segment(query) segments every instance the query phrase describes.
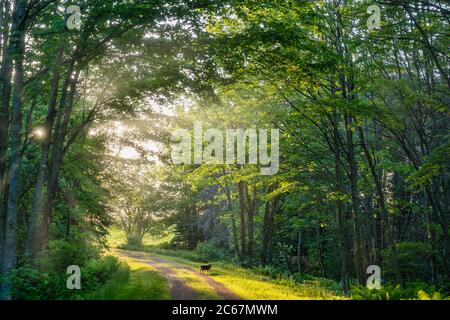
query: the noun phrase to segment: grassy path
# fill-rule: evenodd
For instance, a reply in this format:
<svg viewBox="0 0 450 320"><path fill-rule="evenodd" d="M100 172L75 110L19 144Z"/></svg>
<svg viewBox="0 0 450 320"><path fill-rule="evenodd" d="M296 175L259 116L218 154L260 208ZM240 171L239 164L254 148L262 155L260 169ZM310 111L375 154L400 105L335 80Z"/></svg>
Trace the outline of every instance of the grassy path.
<svg viewBox="0 0 450 320"><path fill-rule="evenodd" d="M100 290L96 292L87 299L94 300L167 300L171 299L168 282L166 280L158 271L145 264L131 260L125 260L131 272L125 272L117 274L113 280L109 282Z"/></svg>
<svg viewBox="0 0 450 320"><path fill-rule="evenodd" d="M123 258L151 266L155 270L165 277L169 285L171 296L173 300L196 300L213 299L238 300L240 297L228 289L222 284L216 281L207 275L199 274L194 268L160 257L152 256L147 253L116 250L114 253Z"/></svg>
<svg viewBox="0 0 450 320"><path fill-rule="evenodd" d="M254 300L326 300L343 299L345 298L324 287L319 283L313 282L298 284L288 280L278 280L265 276L253 273L251 270L240 268L234 265L218 262L213 264L211 275L200 275L198 271L199 263L176 257L163 255L155 253L119 250L114 250L114 254L124 259L129 263L143 265L157 273L166 281L170 297L175 300L196 299L203 300L208 299L219 300L217 299L233 300L237 299Z"/></svg>

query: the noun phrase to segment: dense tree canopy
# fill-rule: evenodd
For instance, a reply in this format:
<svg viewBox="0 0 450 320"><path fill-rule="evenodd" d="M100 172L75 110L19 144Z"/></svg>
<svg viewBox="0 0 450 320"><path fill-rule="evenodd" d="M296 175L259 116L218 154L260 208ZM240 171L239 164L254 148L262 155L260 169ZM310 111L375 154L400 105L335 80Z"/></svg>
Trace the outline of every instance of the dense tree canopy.
<svg viewBox="0 0 450 320"><path fill-rule="evenodd" d="M291 0L190 1L176 0L81 0L74 3L80 7L80 29L67 27L73 16L65 11L73 1L57 0L40 1L2 0L0 7L0 265L1 298L8 299L25 297L15 281L18 271L51 269L64 275L66 266L98 259L110 226L116 224L126 231L129 244L140 246L144 236L174 230L173 248L197 250L210 246L220 259L230 259L245 267L261 267L278 274L289 274L301 281L309 276L338 280L342 292L348 293L352 285L365 285L369 265L380 265L384 283L407 287L418 281L448 293L450 289L450 57L449 53L450 7L445 0L327 0L323 1ZM197 143L193 135L195 124L224 133L229 129L279 130L279 168L275 175L261 175L262 161L247 165L238 162L177 164L172 161L173 133L182 128L192 133L191 146ZM381 8L381 27L368 30L368 6L376 4ZM274 142L269 135L264 141L273 156ZM243 148L248 157L252 150Z"/></svg>

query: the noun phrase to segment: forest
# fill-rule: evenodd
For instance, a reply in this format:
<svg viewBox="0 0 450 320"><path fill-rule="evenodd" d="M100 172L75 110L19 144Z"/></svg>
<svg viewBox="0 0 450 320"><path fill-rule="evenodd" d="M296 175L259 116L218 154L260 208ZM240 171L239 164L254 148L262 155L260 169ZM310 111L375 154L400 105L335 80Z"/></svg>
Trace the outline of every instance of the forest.
<svg viewBox="0 0 450 320"><path fill-rule="evenodd" d="M0 300L219 299L450 299L450 3L444 0L0 0ZM77 266L81 271L81 288L68 288L68 267ZM367 288L370 266L380 267L381 288ZM212 264L211 272L199 275L198 266Z"/></svg>

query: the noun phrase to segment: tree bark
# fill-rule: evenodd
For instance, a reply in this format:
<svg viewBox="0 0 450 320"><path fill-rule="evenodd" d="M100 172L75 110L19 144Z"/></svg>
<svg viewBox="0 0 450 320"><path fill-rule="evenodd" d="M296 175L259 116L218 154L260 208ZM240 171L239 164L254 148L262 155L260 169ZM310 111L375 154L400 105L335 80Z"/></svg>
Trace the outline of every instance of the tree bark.
<svg viewBox="0 0 450 320"><path fill-rule="evenodd" d="M341 197L344 193L342 176L341 161L341 155L339 143L340 136L337 125L338 121L338 117L337 110L335 110L333 115L335 124L333 127L333 138L335 146L335 156L334 154L335 162L336 188L339 197L337 201L337 215L339 234L341 265L341 279L343 290L346 295L349 291L349 280L350 276L349 267L349 257L350 249L348 245L348 228L344 202Z"/></svg>
<svg viewBox="0 0 450 320"><path fill-rule="evenodd" d="M234 214L232 202L231 193L229 186L227 182L225 182L225 185L224 190L226 194L228 211L231 217L232 225L232 234L234 250L236 259L241 260L241 253L240 251L238 237L237 232L237 228L236 219Z"/></svg>
<svg viewBox="0 0 450 320"><path fill-rule="evenodd" d="M300 228L298 231L297 254L297 265L300 276L303 274L302 265L302 249L301 251L302 243L302 231Z"/></svg>
<svg viewBox="0 0 450 320"><path fill-rule="evenodd" d="M36 257L35 247L39 213L42 205L42 196L47 170L47 166L52 138L53 125L56 117L56 108L58 92L58 88L60 77L60 70L59 70L63 57L63 46L61 46L57 52L55 65L51 82L48 109L44 126L46 132L46 136L41 148L41 157L38 165L38 169L31 211L30 214L25 245L25 256L32 258ZM68 76L62 90L66 91L72 70L69 67Z"/></svg>
<svg viewBox="0 0 450 320"><path fill-rule="evenodd" d="M240 233L241 255L241 262L240 260L241 265L244 265L246 261L246 255L247 251L246 244L246 226L245 219L244 186L244 182L239 180L238 187L239 208L240 222Z"/></svg>
<svg viewBox="0 0 450 320"><path fill-rule="evenodd" d="M353 139L353 133L352 129L353 119L351 115L347 112L345 116L345 125L347 140L347 155L349 166L349 175L351 194L353 221L354 233L355 239L354 243L355 257L355 268L358 280L361 285L365 285L365 268L366 260L362 234L362 225L360 217L359 203L358 174L357 165L355 155L355 147Z"/></svg>
<svg viewBox="0 0 450 320"><path fill-rule="evenodd" d="M10 13L10 8L9 1L2 1L1 20L0 27L3 31L1 34L1 44L2 46L0 52L1 56L0 75L0 275L2 274L3 266L3 259L4 241L6 221L6 160L8 141L10 109L11 79L12 73L12 67L10 55L8 48Z"/></svg>
<svg viewBox="0 0 450 320"><path fill-rule="evenodd" d="M16 267L17 259L17 221L18 203L20 187L21 137L20 139L21 125L21 118L24 88L24 82L23 63L25 47L26 13L26 1L22 0L14 0L14 8L11 43L11 51L14 63L14 88L12 108L11 131L11 155L9 177L7 207L3 261L3 274L6 278L2 285L1 292L1 298L6 300L11 299L11 282L7 275Z"/></svg>
<svg viewBox="0 0 450 320"><path fill-rule="evenodd" d="M78 68L70 79L69 93L68 91L66 100L64 96L61 99L61 106L57 120L55 131L55 138L52 147L52 153L51 162L48 178L48 182L46 198L44 203L42 215L42 222L40 230L40 248L43 248L47 245L49 237L49 229L51 222L53 209L53 205L56 195L61 163L62 159L64 143L72 110L74 97L76 93L76 88L80 71Z"/></svg>
<svg viewBox="0 0 450 320"><path fill-rule="evenodd" d="M274 217L277 204L277 199L275 199L266 202L265 206L263 223L262 234L261 262L263 266L267 264L270 260L270 251L271 243L273 232Z"/></svg>
<svg viewBox="0 0 450 320"><path fill-rule="evenodd" d="M247 258L251 260L253 256L254 236L254 218L256 210L256 191L254 187L253 186L253 190L252 195L250 195L248 186L249 185L245 184L245 190L244 188L247 205L247 213L248 219L247 223L248 227L248 231L247 254Z"/></svg>
<svg viewBox="0 0 450 320"><path fill-rule="evenodd" d="M387 208L381 180L376 167L375 162L367 146L365 137L363 129L359 125L358 129L360 137L361 145L364 151L369 167L376 189L378 197L381 212L382 216L382 221L388 222L389 218L389 213ZM394 235L392 228L387 228L386 232L387 238L388 244L389 242L397 283L402 285L402 279L399 266L396 245Z"/></svg>

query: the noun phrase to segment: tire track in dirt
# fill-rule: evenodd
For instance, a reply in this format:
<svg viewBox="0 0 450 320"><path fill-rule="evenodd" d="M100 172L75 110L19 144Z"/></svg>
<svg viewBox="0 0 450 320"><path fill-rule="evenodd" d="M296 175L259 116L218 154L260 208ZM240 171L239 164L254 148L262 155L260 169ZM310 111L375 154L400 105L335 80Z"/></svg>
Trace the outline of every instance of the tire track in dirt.
<svg viewBox="0 0 450 320"><path fill-rule="evenodd" d="M174 272L172 268L165 267L158 263L153 262L153 261L140 258L134 259L139 260L154 267L156 271L163 275L168 281L170 290L171 296L173 300L198 300L199 298L197 292L183 282Z"/></svg>
<svg viewBox="0 0 450 320"><path fill-rule="evenodd" d="M153 257L150 259L163 263L171 265L177 268L185 270L195 274L195 275L200 277L205 280L206 283L220 296L224 298L224 300L241 300L241 298L236 294L224 286L223 284L216 281L209 276L204 274L199 274L195 269L179 264L175 262L166 260L158 257Z"/></svg>
<svg viewBox="0 0 450 320"><path fill-rule="evenodd" d="M199 296L197 292L190 287L181 279L177 275L174 269L163 265L168 265L178 269L181 269L189 272L202 279L214 290L216 294L220 296L225 300L242 300L239 296L227 288L222 284L216 281L209 276L208 275L200 274L193 268L168 260L148 254L144 257L139 253L126 252L122 250L120 251L115 251L119 254L150 265L155 268L155 270L164 276L169 283L171 295L173 300L198 300Z"/></svg>

